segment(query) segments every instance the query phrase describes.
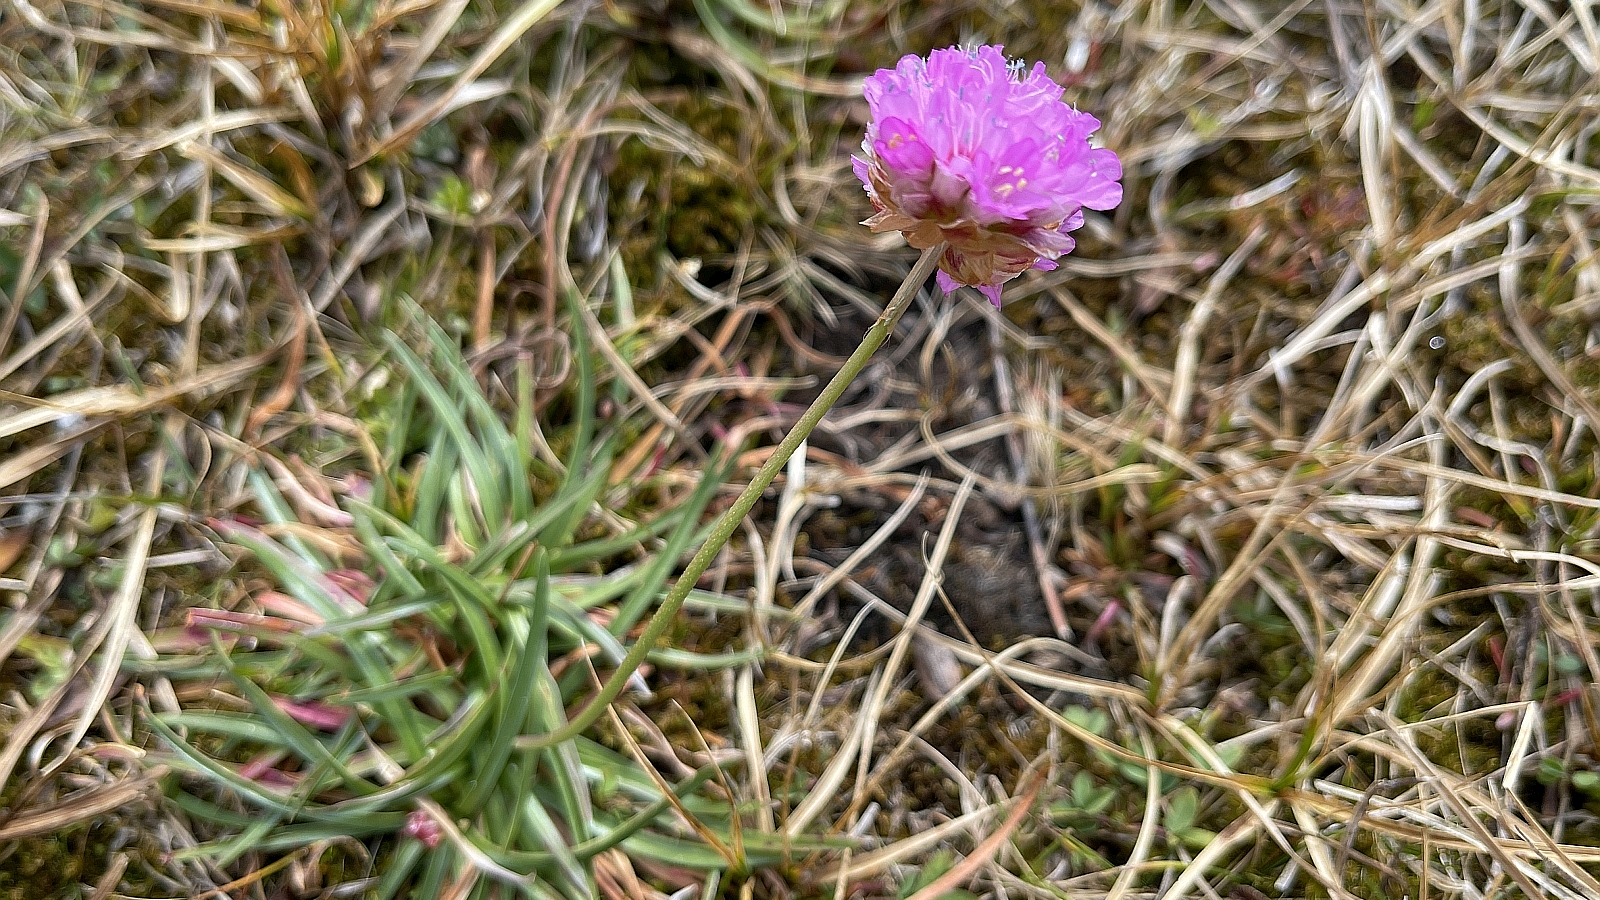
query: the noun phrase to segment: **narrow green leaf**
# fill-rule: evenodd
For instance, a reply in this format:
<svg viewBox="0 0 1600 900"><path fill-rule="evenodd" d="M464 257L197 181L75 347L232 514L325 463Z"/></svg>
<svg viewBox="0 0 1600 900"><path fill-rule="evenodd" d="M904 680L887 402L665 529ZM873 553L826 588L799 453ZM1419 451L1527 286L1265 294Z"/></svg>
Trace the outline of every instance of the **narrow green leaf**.
<svg viewBox="0 0 1600 900"><path fill-rule="evenodd" d="M398 336L390 332L385 335L386 344L405 368L412 382L421 392L428 404L438 425L448 434L455 450L459 453L467 473L478 489L485 519L492 525L504 522L504 509L499 503L494 490L496 483L495 473L479 444L473 437L456 401L452 399L426 366Z"/></svg>
<svg viewBox="0 0 1600 900"><path fill-rule="evenodd" d="M562 831L534 795L530 794L525 799L521 809L523 824L536 844L543 847L550 856L558 887L575 900L592 896L592 890L589 886L586 869L566 843Z"/></svg>
<svg viewBox="0 0 1600 900"><path fill-rule="evenodd" d="M184 710L179 712L154 714L156 718L175 729L203 732L210 735L221 735L246 741L265 747L289 749L272 726L252 715L190 710Z"/></svg>
<svg viewBox="0 0 1600 900"><path fill-rule="evenodd" d="M539 539L545 546L555 548L569 546L577 530L604 489L609 469L610 453L605 453L591 463L575 461L569 464L567 477L557 495L561 500L564 512L541 531Z"/></svg>
<svg viewBox="0 0 1600 900"><path fill-rule="evenodd" d="M327 636L353 638L359 632L385 631L396 622L428 613L437 605L437 600L427 599L390 604L377 608L369 607L366 613L348 617L309 629L305 633L307 637Z"/></svg>
<svg viewBox="0 0 1600 900"><path fill-rule="evenodd" d="M392 900L411 875L423 857L426 847L417 839L404 839L398 845L379 881L375 894L374 900Z"/></svg>
<svg viewBox="0 0 1600 900"><path fill-rule="evenodd" d="M568 291L567 297L572 326L569 330L576 373L576 397L574 403L574 436L567 464L569 476L575 471L580 471L587 459L594 428L595 384L594 361L590 355L587 332L582 321L582 311L578 306L585 301L574 291Z"/></svg>
<svg viewBox="0 0 1600 900"><path fill-rule="evenodd" d="M446 537L444 530L447 523L443 514L448 498L449 483L455 478L459 464L459 451L443 431L438 431L434 436L413 487L414 499L409 523L432 545L442 543Z"/></svg>
<svg viewBox="0 0 1600 900"><path fill-rule="evenodd" d="M481 489L493 488L505 495L496 494L495 505L503 510L500 514L488 516L492 532L502 521L501 515L512 521L523 519L533 511L533 499L527 476L529 455L521 452L518 443L506 429L498 413L491 405L454 344L437 324L429 318L427 328L433 344L435 358L447 369L453 387L473 421L481 440L480 444L486 458L497 464L503 477L499 482Z"/></svg>
<svg viewBox="0 0 1600 900"><path fill-rule="evenodd" d="M520 651L513 645L507 664L508 671L502 671L495 680L494 694L490 701L496 708L495 720L488 736L488 744L477 751L473 768L474 784L461 803L460 811L469 815L476 813L491 793L500 787L500 776L513 751L515 738L520 735L528 715L527 707L543 660L529 651L525 643Z"/></svg>
<svg viewBox="0 0 1600 900"><path fill-rule="evenodd" d="M396 586L401 595L409 599L420 597L424 592L422 585L406 568L385 542L374 523L373 506L359 502L351 502L349 506L357 533L364 549L372 556L385 577L385 582Z"/></svg>

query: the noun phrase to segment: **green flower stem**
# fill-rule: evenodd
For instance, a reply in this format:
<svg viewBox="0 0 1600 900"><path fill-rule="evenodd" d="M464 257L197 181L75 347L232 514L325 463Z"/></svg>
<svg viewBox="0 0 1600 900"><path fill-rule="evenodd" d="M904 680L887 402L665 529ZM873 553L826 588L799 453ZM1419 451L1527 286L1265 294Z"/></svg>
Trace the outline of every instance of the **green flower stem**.
<svg viewBox="0 0 1600 900"><path fill-rule="evenodd" d="M689 593L775 477L868 362L889 334L924 282L932 274L944 250L943 243L926 249L877 321L871 326L858 346L733 503L716 522L708 538L688 564L611 677L604 683L594 700L564 726L545 735L520 737L517 744L526 750L556 746L583 733L597 721L611 703L623 692L630 678L668 628Z"/></svg>

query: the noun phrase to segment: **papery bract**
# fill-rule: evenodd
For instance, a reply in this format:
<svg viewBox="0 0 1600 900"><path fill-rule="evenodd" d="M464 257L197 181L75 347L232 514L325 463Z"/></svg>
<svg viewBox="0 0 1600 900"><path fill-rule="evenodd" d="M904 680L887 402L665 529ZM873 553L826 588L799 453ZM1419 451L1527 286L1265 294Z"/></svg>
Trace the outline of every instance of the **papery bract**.
<svg viewBox="0 0 1600 900"><path fill-rule="evenodd" d="M998 45L970 50L951 48L901 59L895 69L881 69L865 80L864 90L872 115L855 169L878 213L863 222L877 232L902 231L911 245L921 250L945 242L937 282L948 292L961 285L976 286L998 307L1001 285L1028 269L1049 270L1076 245L1069 233L1083 225L1083 209L1109 210L1122 200L1121 165L1114 151L1092 147L1087 137L1100 126L1098 119L1060 102L1064 89L1047 75L1042 62L1025 72L1020 62L1009 62Z"/></svg>

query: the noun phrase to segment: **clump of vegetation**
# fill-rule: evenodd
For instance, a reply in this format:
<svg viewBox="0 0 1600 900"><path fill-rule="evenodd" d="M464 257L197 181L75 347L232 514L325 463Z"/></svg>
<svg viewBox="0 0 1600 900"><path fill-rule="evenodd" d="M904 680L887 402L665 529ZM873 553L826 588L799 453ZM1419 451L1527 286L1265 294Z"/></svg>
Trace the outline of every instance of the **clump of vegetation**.
<svg viewBox="0 0 1600 900"><path fill-rule="evenodd" d="M597 860L622 847L642 864L747 873L813 847L805 839L782 847L757 834L731 838L738 809L701 791L718 769L710 765L673 784L666 781L627 740L619 753L581 737L559 738L567 708L589 693L596 667L616 667L623 657L622 639L663 587L667 566L699 531L699 516L717 483L710 479L653 520L587 537L589 506L605 489L617 431L580 416L567 459L541 458L527 439L508 430L441 329L427 324L430 364L396 338L387 343L400 384L386 419L395 424L379 448L382 472L405 472L408 478L380 478L347 502L350 521L311 531L268 480L257 481L260 525L220 520L211 527L266 569L273 586L227 609L192 609L183 631L168 638L181 649L148 669L171 680L178 694L208 700L150 714L146 722L171 750L156 755L182 774L172 799L190 815L227 830L193 852L216 864L329 842L384 854L383 870L362 880L378 896L431 897L481 880L576 897L594 893ZM632 575L584 577L592 566L616 570L619 554L660 540L659 558L640 561ZM524 378L514 421L533 427L531 381ZM580 408L593 402L593 373L585 364L577 376ZM603 621L590 614L613 597L621 601ZM536 503L532 484L554 482L548 496Z"/></svg>
<svg viewBox="0 0 1600 900"><path fill-rule="evenodd" d="M93 3L15 3L0 20L0 839L0 896L891 896L1600 896L1600 782L1593 715L1597 495L1594 186L1600 181L1589 13L1516 1L1363 8L1322 4L776 2ZM872 212L850 167L865 117L859 79L900 54L987 42L1046 65L1125 163L1125 203L1087 218L1076 254L1008 285L1004 309L928 293L699 581L657 645L643 629L690 552L881 308L913 257L857 223ZM589 704L634 646L647 662L613 703Z"/></svg>

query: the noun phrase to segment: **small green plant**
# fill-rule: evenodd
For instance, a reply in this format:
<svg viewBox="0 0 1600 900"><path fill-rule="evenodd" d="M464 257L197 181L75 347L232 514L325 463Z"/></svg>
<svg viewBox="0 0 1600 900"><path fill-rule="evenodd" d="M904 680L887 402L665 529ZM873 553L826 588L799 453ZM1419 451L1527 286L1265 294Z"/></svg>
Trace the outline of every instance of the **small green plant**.
<svg viewBox="0 0 1600 900"><path fill-rule="evenodd" d="M902 883L897 894L899 900L906 900L933 883L951 869L955 863L954 853L947 849L941 849L934 853L931 858L910 877ZM976 895L964 889L954 889L939 895L939 900L977 900Z"/></svg>
<svg viewBox="0 0 1600 900"><path fill-rule="evenodd" d="M1539 783L1548 787L1552 787L1566 783L1583 795L1584 802L1592 803L1600 801L1600 772L1597 772L1591 762L1575 760L1570 764L1555 756L1546 756L1540 760L1535 776Z"/></svg>
<svg viewBox="0 0 1600 900"><path fill-rule="evenodd" d="M686 500L650 521L601 536L589 521L611 465L611 439L596 433L593 372L580 358L574 426L562 475L535 456L526 430L510 431L479 388L449 338L418 313L431 345L431 367L397 336L387 342L400 382L369 498L346 503L362 564L344 569L327 556L264 476L253 479L262 523L217 522L214 529L265 568L279 589L259 592L240 610L191 610L187 628L195 646L155 663L167 676L209 699L147 716L179 774L172 799L193 816L220 826L224 836L194 851L222 864L257 851L289 853L320 841L355 837L385 860L368 896L434 898L453 886L483 897L496 882L535 897L589 897L595 893L590 861L611 849L683 869L742 873L821 845L739 833L737 810L701 789L718 771L708 766L674 785L587 736L536 742L567 724L566 709L592 695L596 669L614 668L625 655L624 638L661 593L672 568L700 531L700 517L719 479L709 476ZM653 550L649 561L603 579L585 573L640 546ZM516 422L531 421L531 385L524 384ZM385 473L405 470L415 476L407 486ZM418 455L407 437L429 434ZM590 614L609 601L615 604L608 617Z"/></svg>
<svg viewBox="0 0 1600 900"><path fill-rule="evenodd" d="M1114 865L1097 847L1103 844L1101 839L1106 833L1121 831L1121 823L1117 822L1119 792L1114 785L1101 784L1087 771L1080 770L1074 777L1068 797L1050 804L1048 811L1050 821L1059 831L1055 839L1068 856L1075 871L1102 871Z"/></svg>
<svg viewBox="0 0 1600 900"><path fill-rule="evenodd" d="M1173 792L1167 800L1166 813L1163 820L1167 843L1174 848L1182 847L1194 851L1202 850L1217 835L1213 832L1196 825L1201 810L1200 795L1194 787L1186 785Z"/></svg>

